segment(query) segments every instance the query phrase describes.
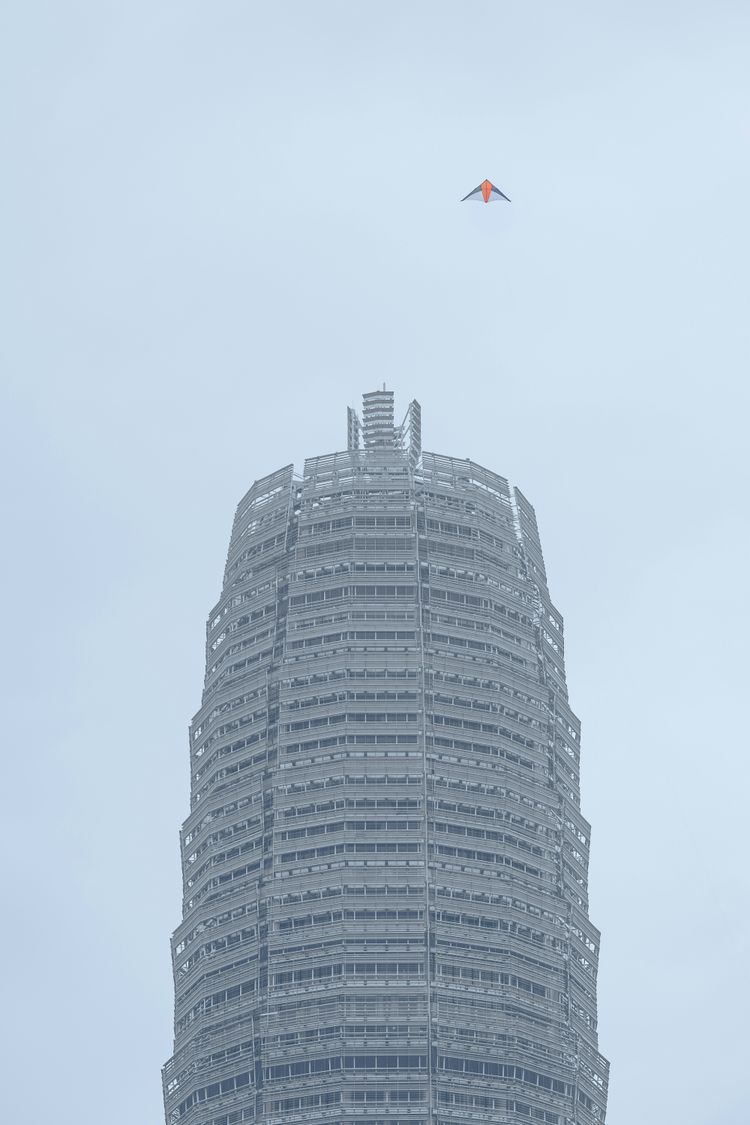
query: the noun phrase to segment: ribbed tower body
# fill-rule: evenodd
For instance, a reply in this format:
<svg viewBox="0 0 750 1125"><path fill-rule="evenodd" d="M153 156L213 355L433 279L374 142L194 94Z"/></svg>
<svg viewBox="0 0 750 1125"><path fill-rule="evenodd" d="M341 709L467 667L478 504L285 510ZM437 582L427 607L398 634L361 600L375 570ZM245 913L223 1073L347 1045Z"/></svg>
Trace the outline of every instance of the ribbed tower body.
<svg viewBox="0 0 750 1125"><path fill-rule="evenodd" d="M289 466L255 483L237 508L220 599L208 621L205 690L190 732L192 807L181 834L184 884L183 921L174 935L175 1053L163 1071L167 1125L480 1125L540 1122L550 1125L587 1125L604 1122L608 1065L597 1050L596 981L599 935L587 916L588 825L579 811L579 722L569 707L564 671L562 618L550 601L534 510L517 488L471 461L420 452L419 407L413 402L405 425L394 427L391 393L366 395L363 421L349 411L349 450L308 460L300 480Z"/></svg>

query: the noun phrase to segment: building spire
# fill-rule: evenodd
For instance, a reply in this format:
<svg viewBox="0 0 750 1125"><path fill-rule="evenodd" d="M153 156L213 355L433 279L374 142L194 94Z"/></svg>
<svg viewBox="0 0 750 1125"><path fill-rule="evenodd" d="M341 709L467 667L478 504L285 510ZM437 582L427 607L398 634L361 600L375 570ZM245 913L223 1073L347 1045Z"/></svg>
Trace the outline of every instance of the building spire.
<svg viewBox="0 0 750 1125"><path fill-rule="evenodd" d="M417 464L421 455L421 408L417 400L412 400L401 424L397 426L394 421L394 392L387 390L384 382L382 389L363 394L362 419L353 408L347 407L347 446L348 450L395 448L404 451L413 465Z"/></svg>

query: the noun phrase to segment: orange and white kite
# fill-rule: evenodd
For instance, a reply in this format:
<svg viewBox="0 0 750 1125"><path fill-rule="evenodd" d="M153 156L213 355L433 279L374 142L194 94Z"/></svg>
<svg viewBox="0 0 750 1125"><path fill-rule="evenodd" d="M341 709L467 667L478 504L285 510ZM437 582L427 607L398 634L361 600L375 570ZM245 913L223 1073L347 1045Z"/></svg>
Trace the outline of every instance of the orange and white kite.
<svg viewBox="0 0 750 1125"><path fill-rule="evenodd" d="M468 200L481 201L485 203L502 200L510 202L510 199L488 180L486 178L481 184L460 201Z"/></svg>

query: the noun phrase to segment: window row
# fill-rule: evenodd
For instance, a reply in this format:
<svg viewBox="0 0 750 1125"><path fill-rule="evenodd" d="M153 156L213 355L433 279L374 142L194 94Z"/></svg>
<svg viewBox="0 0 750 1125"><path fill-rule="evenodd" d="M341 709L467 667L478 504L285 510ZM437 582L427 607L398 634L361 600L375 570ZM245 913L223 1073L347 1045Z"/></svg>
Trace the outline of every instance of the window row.
<svg viewBox="0 0 750 1125"><path fill-rule="evenodd" d="M416 633L412 630L345 630L327 634L323 634L299 640L288 641L285 648L289 653L348 641L363 642L384 642L389 641L416 642ZM395 651L402 651L401 647Z"/></svg>
<svg viewBox="0 0 750 1125"><path fill-rule="evenodd" d="M546 1125L560 1125L561 1119L559 1115L514 1099L495 1097L484 1094L455 1091L438 1090L438 1104L463 1106L479 1109L495 1109L502 1110L509 1114L513 1113L542 1122Z"/></svg>
<svg viewBox="0 0 750 1125"><path fill-rule="evenodd" d="M251 1083L250 1073L246 1072L197 1089L179 1104L178 1111L178 1119L187 1113L194 1105L249 1087Z"/></svg>
<svg viewBox="0 0 750 1125"><path fill-rule="evenodd" d="M198 847L185 858L186 866L193 866L204 852L209 848L237 837L246 835L262 828L263 819L260 815L243 820L237 821L229 827L220 830L207 835ZM191 840L186 838L184 843L189 844Z"/></svg>
<svg viewBox="0 0 750 1125"><path fill-rule="evenodd" d="M367 842L343 843L283 853L278 858L280 863L285 864L329 857L334 855L351 854L397 854L405 853L416 854L421 852L422 848L421 840L413 842Z"/></svg>
<svg viewBox="0 0 750 1125"><path fill-rule="evenodd" d="M413 555L415 548L415 538L399 536L385 537L348 537L343 539L327 540L320 543L306 546L299 546L299 556L308 560L328 554L341 554L349 557L360 552L377 552L385 554L394 554L398 552L408 552Z"/></svg>
<svg viewBox="0 0 750 1125"><path fill-rule="evenodd" d="M343 723L371 723L380 724L391 723L404 724L417 722L419 716L417 712L346 712L294 721L285 724L287 733Z"/></svg>
<svg viewBox="0 0 750 1125"><path fill-rule="evenodd" d="M286 754L296 754L335 747L362 745L369 746L380 745L385 746L408 745L417 745L419 736L415 734L394 734L355 734L332 736L326 738L305 740L301 742L289 743L284 748ZM347 758L348 754L340 754L333 758Z"/></svg>
<svg viewBox="0 0 750 1125"><path fill-rule="evenodd" d="M380 774L376 775L362 774L330 776L325 778L311 778L304 782L297 781L278 786L279 792L285 794L296 794L328 788L332 788L344 786L360 786L364 785L377 787L394 786L422 786L424 780L421 773L412 775L396 774L397 775Z"/></svg>
<svg viewBox="0 0 750 1125"><path fill-rule="evenodd" d="M417 587L413 584L357 584L349 586L342 586L290 596L289 603L291 607L317 604L327 601L339 600L346 597L366 598L381 597L416 597Z"/></svg>
<svg viewBox="0 0 750 1125"><path fill-rule="evenodd" d="M408 896L419 896L424 898L425 889L424 884L413 885L400 883L394 885L370 883L328 887L320 890L309 889L302 893L290 893L274 897L274 905L286 905L319 900L323 898L372 896L376 897L395 896L399 897Z"/></svg>
<svg viewBox="0 0 750 1125"><path fill-rule="evenodd" d="M376 690L364 690L354 691L350 689L345 689L311 696L304 698L297 697L284 703L284 709L289 710L297 710L328 705L338 702L411 702L416 703L418 696L416 691Z"/></svg>
<svg viewBox="0 0 750 1125"><path fill-rule="evenodd" d="M423 820L401 820L355 820L337 821L326 824L316 824L301 828L281 831L276 834L276 839L282 841L299 839L340 832L345 830L360 831L414 831L422 829L424 825Z"/></svg>
<svg viewBox="0 0 750 1125"><path fill-rule="evenodd" d="M425 962L384 962L350 962L329 964L308 968L301 968L273 974L273 983L278 986L346 977L381 977L385 978L404 977L412 979L423 978L425 974Z"/></svg>
<svg viewBox="0 0 750 1125"><path fill-rule="evenodd" d="M294 806L278 810L278 815L287 819L338 810L345 809L419 809L422 803L421 798L408 797L400 798L393 797L345 799L343 797L337 800L331 799L325 802L310 803L303 806Z"/></svg>
<svg viewBox="0 0 750 1125"><path fill-rule="evenodd" d="M415 561L383 562L374 563L370 562L348 561L346 562L338 562L333 565L325 565L312 569L299 570L290 577L297 581L307 581L347 574L397 575L414 573L416 569Z"/></svg>
<svg viewBox="0 0 750 1125"><path fill-rule="evenodd" d="M301 527L301 534L310 535L323 534L348 528L410 528L412 524L412 514L403 515L385 515L373 516L354 515L344 516L335 519L304 523Z"/></svg>
<svg viewBox="0 0 750 1125"><path fill-rule="evenodd" d="M275 925L275 929L281 932L300 929L312 925L323 925L346 921L366 922L379 921L404 921L413 922L421 920L425 914L422 910L346 910L330 911L287 918L279 921Z"/></svg>
<svg viewBox="0 0 750 1125"><path fill-rule="evenodd" d="M464 964L441 963L437 967L437 976L453 980L458 980L513 987L536 996L554 999L559 997L559 993L527 978L523 978L516 975L487 969L480 969L476 967Z"/></svg>
<svg viewBox="0 0 750 1125"><path fill-rule="evenodd" d="M571 1084L537 1072L528 1068L481 1059L461 1058L442 1056L438 1061L439 1069L455 1073L499 1077L541 1087L567 1097L571 1095L573 1088Z"/></svg>
<svg viewBox="0 0 750 1125"><path fill-rule="evenodd" d="M391 1071L395 1070L416 1071L427 1071L427 1055L386 1054L382 1055L350 1055L336 1056L279 1064L265 1068L265 1079L272 1082L290 1078L345 1071Z"/></svg>

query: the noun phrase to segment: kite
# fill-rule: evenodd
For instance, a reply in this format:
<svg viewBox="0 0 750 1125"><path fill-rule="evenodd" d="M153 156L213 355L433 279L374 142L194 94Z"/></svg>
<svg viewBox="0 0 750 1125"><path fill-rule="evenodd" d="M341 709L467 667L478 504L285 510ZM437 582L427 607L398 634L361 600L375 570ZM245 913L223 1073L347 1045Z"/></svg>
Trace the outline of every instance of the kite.
<svg viewBox="0 0 750 1125"><path fill-rule="evenodd" d="M502 200L510 202L510 199L488 180L486 178L481 184L460 201L470 200L479 201L481 200L485 203Z"/></svg>

